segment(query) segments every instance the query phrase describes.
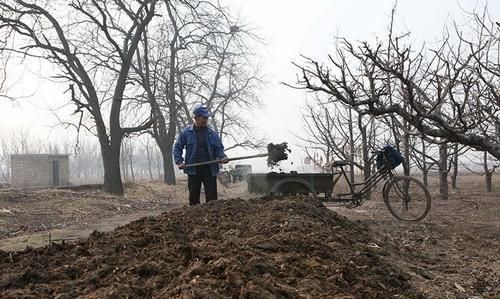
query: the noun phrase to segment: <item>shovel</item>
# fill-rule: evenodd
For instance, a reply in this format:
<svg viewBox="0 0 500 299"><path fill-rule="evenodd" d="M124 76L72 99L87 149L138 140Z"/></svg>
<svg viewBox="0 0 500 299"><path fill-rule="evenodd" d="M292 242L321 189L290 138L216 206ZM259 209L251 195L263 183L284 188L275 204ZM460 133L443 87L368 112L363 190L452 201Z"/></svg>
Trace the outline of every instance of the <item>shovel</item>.
<svg viewBox="0 0 500 299"><path fill-rule="evenodd" d="M263 157L268 157L268 153L264 153L266 154L260 154L245 156L236 157L232 158L228 158L228 161L242 160L247 159ZM191 164L187 164L184 166L185 168L192 167L208 165L219 163L220 163L220 160L211 160L211 161L195 163Z"/></svg>

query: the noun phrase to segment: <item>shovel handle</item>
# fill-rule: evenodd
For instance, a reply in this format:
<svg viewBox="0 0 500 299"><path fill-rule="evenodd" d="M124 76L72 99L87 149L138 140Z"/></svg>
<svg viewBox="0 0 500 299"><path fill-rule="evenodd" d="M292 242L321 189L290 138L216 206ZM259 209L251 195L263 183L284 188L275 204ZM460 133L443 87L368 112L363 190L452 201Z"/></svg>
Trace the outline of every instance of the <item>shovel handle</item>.
<svg viewBox="0 0 500 299"><path fill-rule="evenodd" d="M211 161L195 163L191 164L186 164L184 167L184 168L200 166L209 165L219 163L221 162L218 160L211 160Z"/></svg>
<svg viewBox="0 0 500 299"><path fill-rule="evenodd" d="M264 154L259 154L247 156L243 156L231 158L228 159L228 161L232 161L239 160L255 158L262 157L266 157L269 155L266 153ZM193 167L200 166L209 165L213 164L220 163L220 160L211 160L211 161L188 164L184 166L185 168L189 167Z"/></svg>

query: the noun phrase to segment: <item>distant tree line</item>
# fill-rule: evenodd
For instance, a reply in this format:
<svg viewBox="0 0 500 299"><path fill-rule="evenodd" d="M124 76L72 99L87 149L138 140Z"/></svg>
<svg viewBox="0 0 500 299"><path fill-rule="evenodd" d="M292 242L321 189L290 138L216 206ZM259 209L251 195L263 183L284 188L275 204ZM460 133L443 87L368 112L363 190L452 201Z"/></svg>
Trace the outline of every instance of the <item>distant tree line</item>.
<svg viewBox="0 0 500 299"><path fill-rule="evenodd" d="M72 138L48 141L39 137L25 129L18 129L20 130L2 131L0 138L0 182L3 184L8 184L11 178L11 155L16 154L68 154L70 161L70 182L74 184L97 183L102 182L104 175L102 164L102 158L100 154L96 149L99 145L95 138L87 137L83 139L78 143ZM163 180L163 162L161 154L158 148L152 139L146 135L132 138L125 138L123 142L120 160L120 168L123 181L142 181Z"/></svg>

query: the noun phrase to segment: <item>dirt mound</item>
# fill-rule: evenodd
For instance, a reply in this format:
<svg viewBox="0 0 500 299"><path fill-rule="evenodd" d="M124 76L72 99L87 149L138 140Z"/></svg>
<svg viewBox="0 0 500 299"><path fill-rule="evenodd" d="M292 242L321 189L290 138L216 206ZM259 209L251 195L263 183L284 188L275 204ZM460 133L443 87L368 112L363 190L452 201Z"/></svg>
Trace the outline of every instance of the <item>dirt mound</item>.
<svg viewBox="0 0 500 299"><path fill-rule="evenodd" d="M217 201L207 205L175 210L156 217L149 217L133 222L110 233L94 233L87 239L74 244L63 244L15 253L0 252L0 298L74 298L78 296L85 298L203 298L423 298L408 282L409 277L396 269L382 257L389 254L376 245L362 227L326 209L318 200L296 198L278 200L262 199Z"/></svg>

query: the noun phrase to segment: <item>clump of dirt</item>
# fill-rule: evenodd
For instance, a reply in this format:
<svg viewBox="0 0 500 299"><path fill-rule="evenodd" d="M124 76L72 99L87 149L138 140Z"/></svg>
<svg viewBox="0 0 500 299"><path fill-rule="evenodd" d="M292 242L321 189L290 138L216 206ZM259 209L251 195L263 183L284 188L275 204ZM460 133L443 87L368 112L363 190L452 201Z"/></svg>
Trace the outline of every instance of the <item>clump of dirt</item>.
<svg viewBox="0 0 500 299"><path fill-rule="evenodd" d="M365 228L327 209L317 200L296 197L279 199L266 198L247 200L238 199L212 202L206 205L174 210L155 217L144 218L107 233L94 232L89 238L76 243L56 244L40 249L27 249L22 252L0 252L0 293L2 298L74 298L80 296L87 298L121 298L127 296L131 298L424 298L409 283L409 276L401 272L385 258L389 253L374 245L374 241Z"/></svg>
<svg viewBox="0 0 500 299"><path fill-rule="evenodd" d="M267 163L269 167L272 167L277 166L280 161L286 160L288 159L288 155L291 151L288 147L288 143L284 142L280 144L274 144L272 143L268 144L267 148L268 152L268 156Z"/></svg>

